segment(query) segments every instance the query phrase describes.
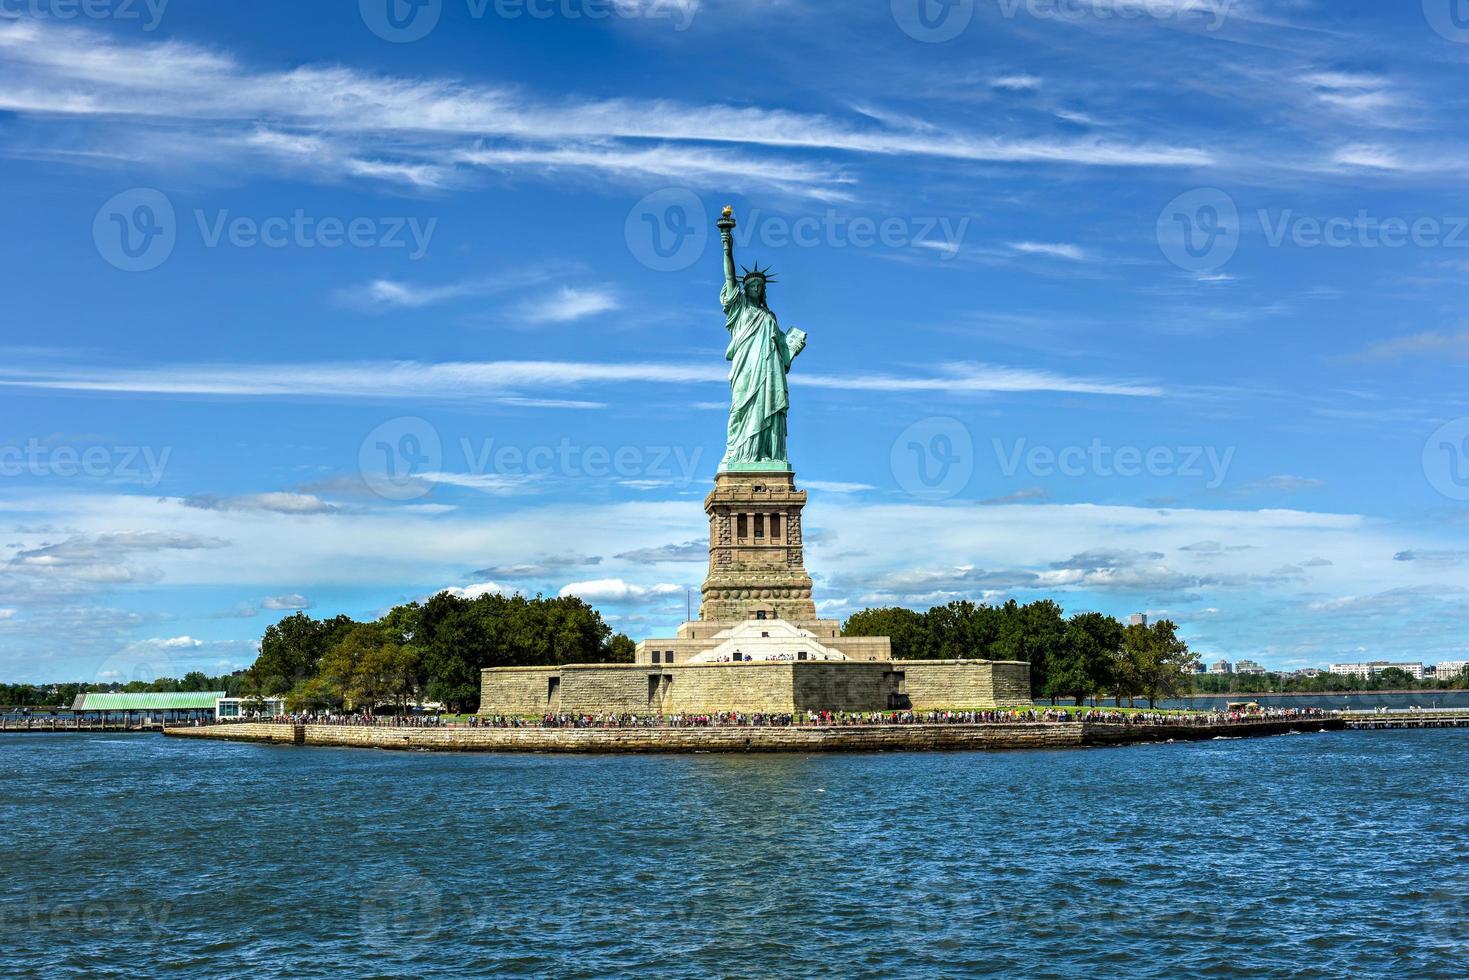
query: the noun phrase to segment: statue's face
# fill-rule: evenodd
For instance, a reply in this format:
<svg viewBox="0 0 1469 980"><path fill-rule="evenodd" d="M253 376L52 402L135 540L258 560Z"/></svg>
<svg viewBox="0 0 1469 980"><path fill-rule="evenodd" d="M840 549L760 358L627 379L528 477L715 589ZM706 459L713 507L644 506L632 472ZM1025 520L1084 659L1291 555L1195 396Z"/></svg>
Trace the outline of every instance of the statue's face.
<svg viewBox="0 0 1469 980"><path fill-rule="evenodd" d="M744 284L744 288L745 294L748 300L755 303L763 303L765 292L765 284L763 280L757 279L747 279Z"/></svg>

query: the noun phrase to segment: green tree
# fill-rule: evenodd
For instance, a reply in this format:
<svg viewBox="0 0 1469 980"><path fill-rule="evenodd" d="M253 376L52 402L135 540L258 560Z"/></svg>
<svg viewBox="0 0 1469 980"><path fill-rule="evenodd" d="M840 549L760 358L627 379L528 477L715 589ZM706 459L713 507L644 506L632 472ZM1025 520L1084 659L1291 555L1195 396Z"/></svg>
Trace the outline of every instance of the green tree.
<svg viewBox="0 0 1469 980"><path fill-rule="evenodd" d="M902 607L887 607L863 610L850 617L843 626L843 634L850 636L888 636L892 642L892 654L895 659L932 659L930 647L929 614L921 613Z"/></svg>
<svg viewBox="0 0 1469 980"><path fill-rule="evenodd" d="M1060 643L1050 658L1043 694L1054 702L1058 697L1072 697L1079 706L1091 695L1107 689L1112 683L1112 671L1123 644L1124 627L1117 619L1095 612L1076 614L1068 621Z"/></svg>
<svg viewBox="0 0 1469 980"><path fill-rule="evenodd" d="M1177 636L1177 625L1166 619L1147 625L1130 625L1124 630L1121 662L1125 673L1128 696L1138 695L1147 699L1150 707L1156 707L1157 700L1178 696L1184 691L1197 663L1197 657L1189 651L1187 644Z"/></svg>
<svg viewBox="0 0 1469 980"><path fill-rule="evenodd" d="M260 653L250 670L248 688L253 692L269 695L285 693L301 682L314 676L324 654L358 624L345 615L321 622L298 612L268 627L262 640Z"/></svg>
<svg viewBox="0 0 1469 980"><path fill-rule="evenodd" d="M1017 660L1029 663L1032 697L1042 697L1048 682L1048 662L1052 652L1061 648L1065 627L1061 606L1050 600L1041 600L1021 606L1011 599L1000 610L1001 618L998 638L991 648L991 658L997 660Z"/></svg>
<svg viewBox="0 0 1469 980"><path fill-rule="evenodd" d="M607 646L607 653L606 662L613 663L634 663L636 654L636 644L631 638L624 634L618 633L610 637Z"/></svg>
<svg viewBox="0 0 1469 980"><path fill-rule="evenodd" d="M204 692L215 690L211 685L210 677L199 671L193 671L186 674L179 684L179 690L187 692Z"/></svg>

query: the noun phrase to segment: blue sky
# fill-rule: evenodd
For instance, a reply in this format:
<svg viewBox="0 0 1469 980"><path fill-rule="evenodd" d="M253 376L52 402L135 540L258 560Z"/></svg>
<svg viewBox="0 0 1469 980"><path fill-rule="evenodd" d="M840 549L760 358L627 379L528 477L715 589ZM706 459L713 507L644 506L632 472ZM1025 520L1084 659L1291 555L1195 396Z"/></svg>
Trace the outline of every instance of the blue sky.
<svg viewBox="0 0 1469 980"><path fill-rule="evenodd" d="M1369 657L1463 660L1469 561L1469 409L1463 391L1469 204L1464 191L1469 14L1447 0L1386 4L1201 0L873 0L841 7L800 0L430 0L315 3L0 2L0 192L4 285L0 338L0 677L11 681L101 680L246 666L265 625L294 610L365 617L444 588L582 594L634 638L668 633L704 577L702 499L721 454L726 390L715 213L727 202L740 217L737 258L775 266L772 308L811 337L792 374L791 456L809 500L809 561L822 611L836 618L869 605L1054 597L1068 609L1170 616L1198 651L1288 668Z"/></svg>

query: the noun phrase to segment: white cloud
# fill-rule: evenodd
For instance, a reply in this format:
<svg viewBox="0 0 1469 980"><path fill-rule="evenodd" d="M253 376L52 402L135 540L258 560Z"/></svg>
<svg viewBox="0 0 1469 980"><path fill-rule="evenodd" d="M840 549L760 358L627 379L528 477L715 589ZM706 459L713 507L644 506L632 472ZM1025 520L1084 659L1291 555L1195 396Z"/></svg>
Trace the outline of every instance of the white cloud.
<svg viewBox="0 0 1469 980"><path fill-rule="evenodd" d="M607 291L598 289L578 289L564 286L549 296L529 301L519 307L519 315L525 320L532 323L566 323L604 312L616 309L619 305L615 297Z"/></svg>
<svg viewBox="0 0 1469 980"><path fill-rule="evenodd" d="M834 493L849 494L877 490L875 486L863 483L814 480L802 480L802 486L809 489Z"/></svg>
<svg viewBox="0 0 1469 980"><path fill-rule="evenodd" d="M728 384L727 372L718 365L641 362L492 361L488 362L364 362L301 364L183 365L139 369L83 368L72 371L0 369L0 387L143 394L213 396L473 399L523 397L522 391L601 384ZM892 374L800 375L799 385L862 391L1016 392L1049 391L1153 398L1164 393L1159 386L1142 382L1069 376L1052 372L975 363L953 363L935 375L906 377Z"/></svg>
<svg viewBox="0 0 1469 980"><path fill-rule="evenodd" d="M494 495L507 495L523 492L533 478L527 475L488 473L460 473L439 471L420 474L415 478L430 486L435 483L475 490Z"/></svg>
<svg viewBox="0 0 1469 980"><path fill-rule="evenodd" d="M672 584L658 584L646 586L634 585L620 578L610 578L568 584L559 591L561 596L577 596L589 602L623 602L684 595L686 587Z"/></svg>
<svg viewBox="0 0 1469 980"><path fill-rule="evenodd" d="M1041 79L1035 76L1026 74L1016 74L993 78L990 83L992 87L1009 91L1031 91L1040 87Z"/></svg>
<svg viewBox="0 0 1469 980"><path fill-rule="evenodd" d="M214 495L196 495L181 500L186 506L203 509L251 511L265 511L274 513L299 515L333 513L339 508L311 494L284 492L269 492L257 494L222 497Z"/></svg>
<svg viewBox="0 0 1469 980"><path fill-rule="evenodd" d="M1083 250L1076 245L1064 243L1043 243L1023 241L1009 243L1009 247L1016 251L1026 254L1042 255L1076 261L1083 261L1087 257Z"/></svg>
<svg viewBox="0 0 1469 980"><path fill-rule="evenodd" d="M727 186L731 179L817 196L834 196L848 179L836 165L751 156L747 150L808 150L888 156L901 154L968 161L1116 166L1205 166L1214 160L1205 149L1122 139L1037 137L1017 138L954 130L920 120L877 126L869 116L848 118L757 107L623 98L544 101L523 87L365 73L340 65L304 65L281 71L250 67L230 54L177 41L123 41L96 30L30 20L0 20L0 108L53 125L58 119L90 122L94 154L207 161L233 168L259 162L314 171L331 180L346 175L430 189L447 186L463 168L527 170L549 175L568 168L589 168L616 177L657 175L703 186Z"/></svg>
<svg viewBox="0 0 1469 980"><path fill-rule="evenodd" d="M483 582L463 587L453 587L443 590L462 599L473 600L486 595L509 595L514 591L494 582Z"/></svg>
<svg viewBox="0 0 1469 980"><path fill-rule="evenodd" d="M11 608L0 608L0 620L5 620L12 619L16 614L18 610Z"/></svg>
<svg viewBox="0 0 1469 980"><path fill-rule="evenodd" d="M1376 145L1358 144L1341 148L1334 153L1332 161L1336 166L1345 167L1395 171L1406 169L1396 151Z"/></svg>
<svg viewBox="0 0 1469 980"><path fill-rule="evenodd" d="M180 636L166 639L154 639L146 642L153 643L166 649L196 649L203 646L203 642L189 636Z"/></svg>
<svg viewBox="0 0 1469 980"><path fill-rule="evenodd" d="M262 601L261 605L264 609L277 611L286 610L296 611L309 609L314 604L307 597L298 593L268 597Z"/></svg>
<svg viewBox="0 0 1469 980"><path fill-rule="evenodd" d="M818 492L805 513L810 536L807 563L819 581L818 602L842 595L861 605L937 598L1054 597L1068 607L1113 602L1117 614L1165 605L1182 616L1193 606L1224 610L1209 619L1210 648L1226 651L1243 636L1287 636L1304 629L1296 609L1333 596L1369 596L1421 583L1431 572L1438 595L1469 587L1469 563L1443 565L1393 560L1398 553L1469 549L1469 526L1398 527L1352 515L1285 510L1197 509L1038 503L1017 508L971 504L863 503L864 498ZM287 583L303 583L315 590L371 589L391 595L426 594L443 582L464 582L465 569L485 568L487 555L495 555L495 567L544 562L547 555L606 556L596 581L577 580L562 590L598 602L670 607L650 617L644 635L665 635L683 619L683 588L697 585L707 556L707 524L696 503L685 501L632 502L601 506L545 504L537 500L449 514L423 514L395 508L345 510L329 521L265 520L253 513L192 508L152 496L16 493L5 498L4 509L31 524L73 528L81 542L95 542L114 528L170 528L162 538L140 529L128 544L152 543L155 589L227 588L237 595L279 595ZM101 656L119 649L118 637L146 623L137 613L107 610L58 592L47 572L7 563L1 588L9 609L45 602L47 636L26 637L27 650L47 642ZM1428 655L1462 633L1462 623L1445 617L1414 636ZM508 593L513 579L478 573L457 594ZM1317 637L1290 641L1308 652L1325 648L1347 634L1323 624ZM30 553L46 547L43 535L10 527L6 538ZM1393 642L1394 622L1357 622L1362 638ZM1261 581L1311 555L1310 574ZM170 547L232 540L227 562L209 547ZM36 617L18 615L5 629L10 634ZM891 547L894 527L903 528L903 548ZM1280 610L1262 613L1261 602L1280 602ZM686 561L671 577L665 561Z"/></svg>

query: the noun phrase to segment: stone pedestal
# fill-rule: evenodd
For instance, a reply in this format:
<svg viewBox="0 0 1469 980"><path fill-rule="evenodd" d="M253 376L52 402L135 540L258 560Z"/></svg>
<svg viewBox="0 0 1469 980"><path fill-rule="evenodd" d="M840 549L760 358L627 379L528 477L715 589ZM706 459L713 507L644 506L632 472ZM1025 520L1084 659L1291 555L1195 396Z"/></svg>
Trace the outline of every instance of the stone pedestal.
<svg viewBox="0 0 1469 980"><path fill-rule="evenodd" d="M796 489L792 472L722 472L717 475L714 488L703 505L710 521L710 570L703 585L700 620L737 621L761 618L803 622L816 620L812 580L804 566L801 514L806 502L806 492Z"/></svg>

